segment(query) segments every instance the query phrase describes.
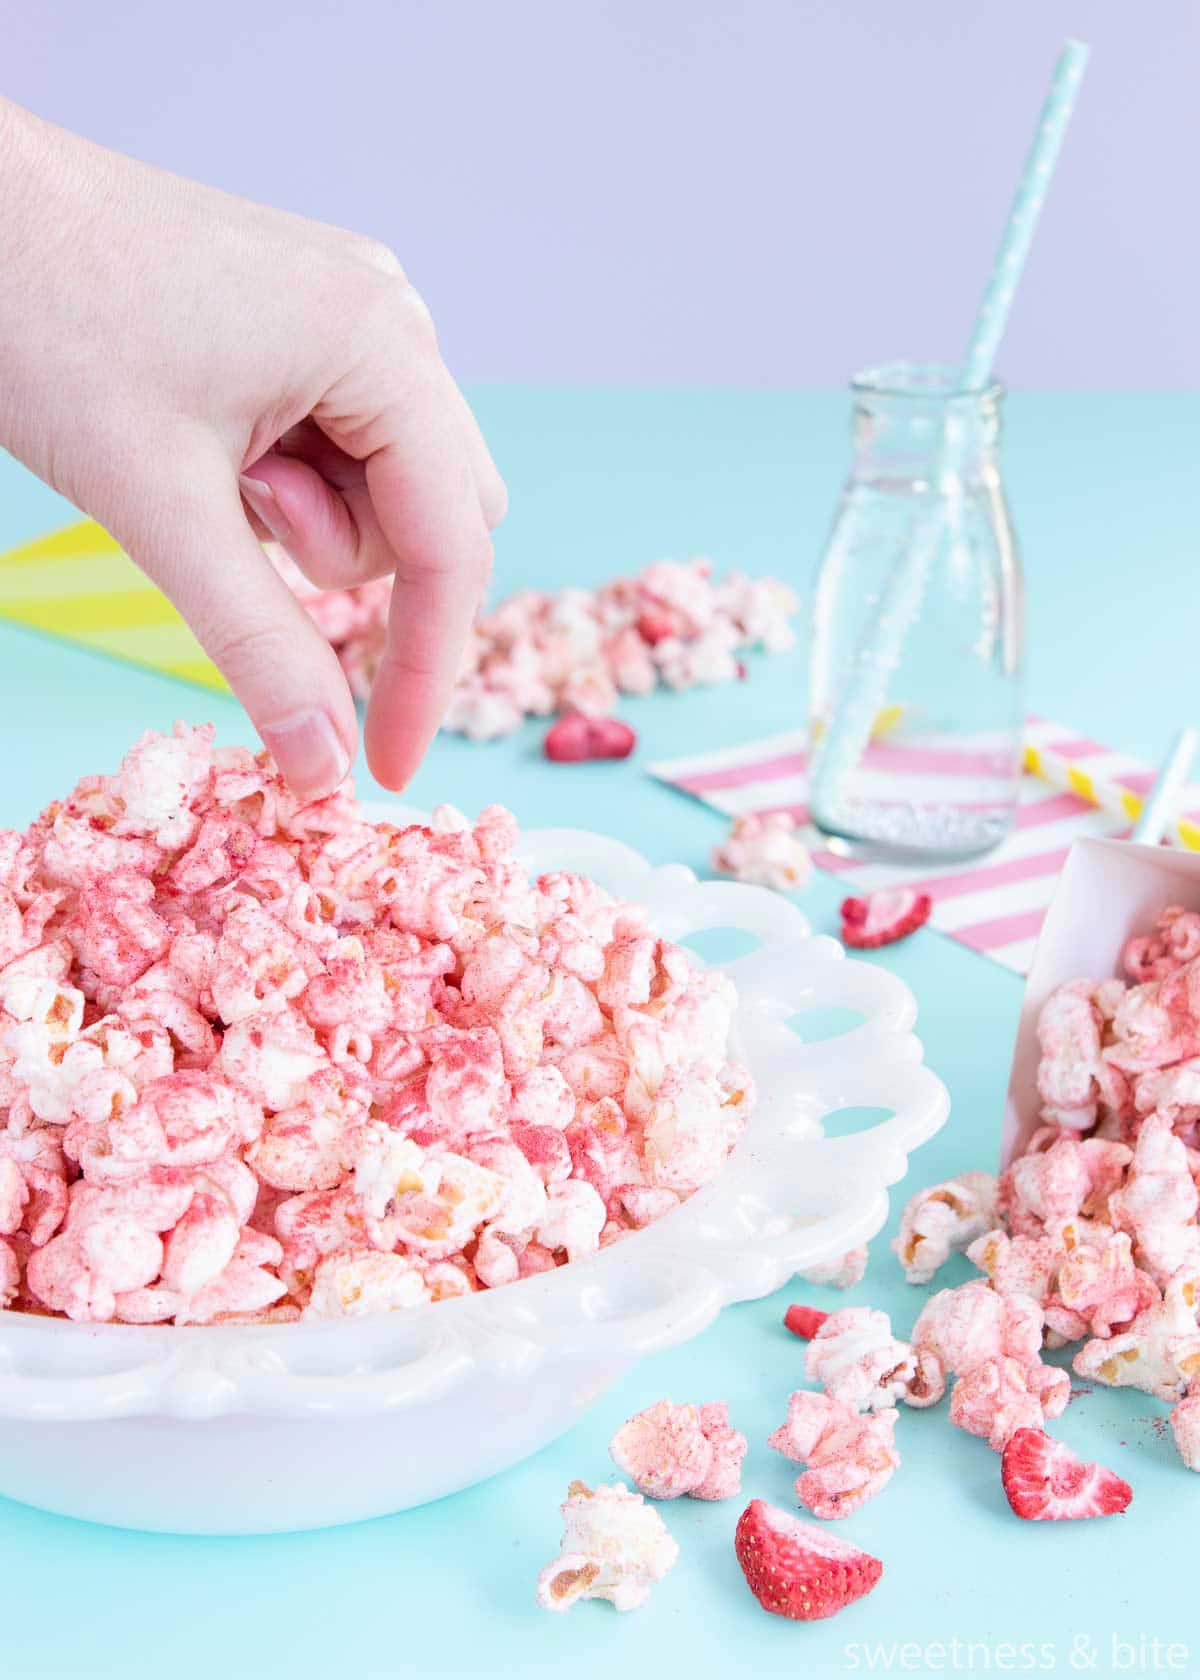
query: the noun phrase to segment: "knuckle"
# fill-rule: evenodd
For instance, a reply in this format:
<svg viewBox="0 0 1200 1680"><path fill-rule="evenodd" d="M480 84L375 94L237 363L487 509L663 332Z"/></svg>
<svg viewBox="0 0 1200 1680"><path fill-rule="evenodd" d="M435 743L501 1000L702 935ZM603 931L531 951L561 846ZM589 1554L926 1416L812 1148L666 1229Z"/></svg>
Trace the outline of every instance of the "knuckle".
<svg viewBox="0 0 1200 1680"><path fill-rule="evenodd" d="M406 281L400 300L400 305L406 338L417 346L433 354L437 353L437 334L432 314L420 293Z"/></svg>
<svg viewBox="0 0 1200 1680"><path fill-rule="evenodd" d="M404 272L397 256L387 244L370 236L352 234L348 236L350 254L357 263L366 268L393 280L405 281Z"/></svg>
<svg viewBox="0 0 1200 1680"><path fill-rule="evenodd" d="M241 624L226 624L213 631L207 639L208 650L212 658L236 689L245 678L274 670L286 669L289 663L289 638L279 626L252 622Z"/></svg>

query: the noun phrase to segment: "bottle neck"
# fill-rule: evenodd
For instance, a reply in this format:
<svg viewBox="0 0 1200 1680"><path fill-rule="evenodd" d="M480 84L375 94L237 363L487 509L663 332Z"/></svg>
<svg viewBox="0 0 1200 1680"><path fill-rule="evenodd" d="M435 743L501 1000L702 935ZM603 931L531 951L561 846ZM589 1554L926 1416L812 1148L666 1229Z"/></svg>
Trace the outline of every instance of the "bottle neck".
<svg viewBox="0 0 1200 1680"><path fill-rule="evenodd" d="M955 484L993 478L998 472L1000 421L997 397L991 392L947 398L903 396L861 390L856 393L853 425L854 467L856 477L900 481L915 487L952 488Z"/></svg>

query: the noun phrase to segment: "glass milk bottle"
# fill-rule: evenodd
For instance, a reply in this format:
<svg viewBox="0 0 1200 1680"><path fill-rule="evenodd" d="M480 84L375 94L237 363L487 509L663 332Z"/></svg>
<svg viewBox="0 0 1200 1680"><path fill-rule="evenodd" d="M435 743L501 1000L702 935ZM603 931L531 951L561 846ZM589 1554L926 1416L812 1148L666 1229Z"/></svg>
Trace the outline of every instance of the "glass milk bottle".
<svg viewBox="0 0 1200 1680"><path fill-rule="evenodd" d="M989 850L1005 836L1014 818L1022 759L1022 578L999 466L1001 386L964 392L951 368L899 362L854 379L853 462L816 581L811 661L810 800L812 818L833 849L855 855L918 862L966 858Z"/></svg>

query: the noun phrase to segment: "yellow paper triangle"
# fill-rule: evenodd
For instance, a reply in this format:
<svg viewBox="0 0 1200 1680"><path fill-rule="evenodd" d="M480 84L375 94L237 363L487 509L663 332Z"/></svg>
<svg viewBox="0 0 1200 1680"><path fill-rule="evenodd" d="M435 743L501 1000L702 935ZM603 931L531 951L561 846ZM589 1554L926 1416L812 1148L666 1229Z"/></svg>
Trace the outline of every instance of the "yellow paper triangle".
<svg viewBox="0 0 1200 1680"><path fill-rule="evenodd" d="M81 521L0 555L0 617L210 690L228 692L227 685L173 605L128 558L113 537L92 520Z"/></svg>

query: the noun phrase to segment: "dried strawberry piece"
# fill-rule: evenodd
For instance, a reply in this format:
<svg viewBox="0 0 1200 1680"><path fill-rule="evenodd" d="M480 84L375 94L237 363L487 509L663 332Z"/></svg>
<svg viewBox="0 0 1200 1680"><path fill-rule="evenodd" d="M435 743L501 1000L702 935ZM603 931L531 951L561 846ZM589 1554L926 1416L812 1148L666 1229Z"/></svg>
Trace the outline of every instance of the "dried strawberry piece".
<svg viewBox="0 0 1200 1680"><path fill-rule="evenodd" d="M798 1303L793 1303L787 1308L784 1318L785 1327L795 1335L810 1341L830 1314L824 1311Z"/></svg>
<svg viewBox="0 0 1200 1680"><path fill-rule="evenodd" d="M1122 1513L1134 1497L1130 1485L1103 1465L1083 1461L1063 1443L1034 1428L1017 1429L1002 1454L1002 1482L1013 1513L1026 1520L1080 1519Z"/></svg>
<svg viewBox="0 0 1200 1680"><path fill-rule="evenodd" d="M559 762L576 762L598 759L619 759L629 757L636 743L636 734L630 726L615 718L592 718L579 713L571 713L557 720L548 730L543 743L543 750L548 759Z"/></svg>
<svg viewBox="0 0 1200 1680"><path fill-rule="evenodd" d="M641 613L636 622L637 631L644 641L653 646L676 635L676 630L669 617L664 613L647 609Z"/></svg>
<svg viewBox="0 0 1200 1680"><path fill-rule="evenodd" d="M906 888L898 888L869 894L861 898L848 898L841 904L842 940L846 945L863 949L877 948L898 941L913 932L928 920L932 909L932 901L929 895Z"/></svg>
<svg viewBox="0 0 1200 1680"><path fill-rule="evenodd" d="M797 1518L757 1498L749 1504L738 1522L734 1548L750 1589L766 1611L799 1621L828 1618L871 1591L882 1576L883 1562L829 1532Z"/></svg>

